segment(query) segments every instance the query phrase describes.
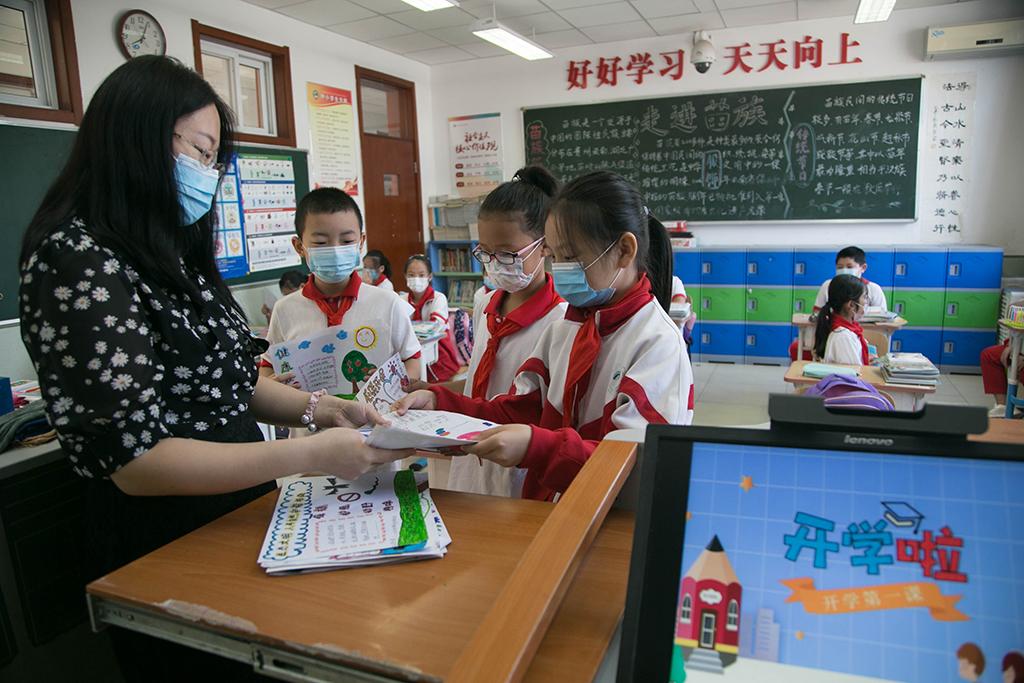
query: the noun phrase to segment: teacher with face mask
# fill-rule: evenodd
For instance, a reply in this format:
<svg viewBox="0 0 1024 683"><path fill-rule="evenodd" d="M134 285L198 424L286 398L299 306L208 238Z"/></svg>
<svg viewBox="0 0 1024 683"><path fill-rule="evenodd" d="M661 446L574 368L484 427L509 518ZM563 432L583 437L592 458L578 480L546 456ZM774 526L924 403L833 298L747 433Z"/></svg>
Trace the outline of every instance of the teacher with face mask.
<svg viewBox="0 0 1024 683"><path fill-rule="evenodd" d="M23 339L38 374L47 414L75 471L88 480L89 577L102 575L273 489L274 479L298 472L322 472L348 479L412 453L368 448L354 427L382 420L370 407L306 392L257 376L257 357L263 349L251 336L245 318L217 270L214 255L214 200L224 168L232 157L232 114L204 78L169 57L136 57L113 72L99 87L85 113L68 162L45 197L26 232L21 251L20 319ZM256 421L317 431L312 438L263 442ZM158 679L176 663L148 657L125 667L126 678Z"/></svg>

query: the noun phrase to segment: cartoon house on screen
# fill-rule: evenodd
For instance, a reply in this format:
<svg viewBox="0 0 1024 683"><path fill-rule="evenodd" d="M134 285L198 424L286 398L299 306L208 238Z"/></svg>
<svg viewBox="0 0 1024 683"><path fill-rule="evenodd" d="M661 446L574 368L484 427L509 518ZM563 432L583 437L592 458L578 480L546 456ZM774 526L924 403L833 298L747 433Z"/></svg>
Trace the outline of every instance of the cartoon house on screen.
<svg viewBox="0 0 1024 683"><path fill-rule="evenodd" d="M738 658L742 588L722 546L716 535L686 573L681 583L677 614L676 643L684 648L687 669L719 672Z"/></svg>

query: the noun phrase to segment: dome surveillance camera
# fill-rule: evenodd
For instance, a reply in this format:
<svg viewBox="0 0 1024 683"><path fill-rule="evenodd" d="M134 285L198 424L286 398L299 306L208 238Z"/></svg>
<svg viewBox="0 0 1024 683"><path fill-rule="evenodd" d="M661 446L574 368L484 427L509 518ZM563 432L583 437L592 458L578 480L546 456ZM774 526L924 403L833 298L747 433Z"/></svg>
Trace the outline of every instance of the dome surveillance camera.
<svg viewBox="0 0 1024 683"><path fill-rule="evenodd" d="M706 73L716 58L715 48L710 41L710 36L708 32L704 31L697 31L694 35L694 40L693 49L691 55L691 61L699 73Z"/></svg>

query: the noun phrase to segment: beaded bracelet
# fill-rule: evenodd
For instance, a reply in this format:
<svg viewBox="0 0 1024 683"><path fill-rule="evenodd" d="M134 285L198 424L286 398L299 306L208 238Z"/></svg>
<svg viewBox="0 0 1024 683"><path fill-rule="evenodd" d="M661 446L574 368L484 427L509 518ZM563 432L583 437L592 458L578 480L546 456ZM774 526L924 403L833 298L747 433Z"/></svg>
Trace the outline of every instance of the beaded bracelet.
<svg viewBox="0 0 1024 683"><path fill-rule="evenodd" d="M304 413L300 419L301 423L306 426L310 432L316 432L318 428L314 420L314 413L320 399L328 392L322 389L311 393L308 403Z"/></svg>

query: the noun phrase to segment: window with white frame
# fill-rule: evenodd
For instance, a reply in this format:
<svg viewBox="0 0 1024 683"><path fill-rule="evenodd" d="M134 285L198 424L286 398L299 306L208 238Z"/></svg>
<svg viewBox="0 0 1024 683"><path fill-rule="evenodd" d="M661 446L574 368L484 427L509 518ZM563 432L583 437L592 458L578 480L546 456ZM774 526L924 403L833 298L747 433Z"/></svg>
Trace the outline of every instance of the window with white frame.
<svg viewBox="0 0 1024 683"><path fill-rule="evenodd" d="M727 609L727 616L726 629L730 631L734 631L738 630L739 612L738 604L737 600L734 599L729 601Z"/></svg>
<svg viewBox="0 0 1024 683"><path fill-rule="evenodd" d="M692 600L690 595L685 595L682 601L680 612L680 622L686 624L691 623L692 605Z"/></svg>
<svg viewBox="0 0 1024 683"><path fill-rule="evenodd" d="M54 78L50 40L47 24L45 3L41 0L0 0L0 103L52 109L58 107Z"/></svg>
<svg viewBox="0 0 1024 683"><path fill-rule="evenodd" d="M272 56L212 40L202 39L201 44L202 74L222 99L230 106L235 114L238 132L256 135L276 136L277 130L275 111Z"/></svg>

